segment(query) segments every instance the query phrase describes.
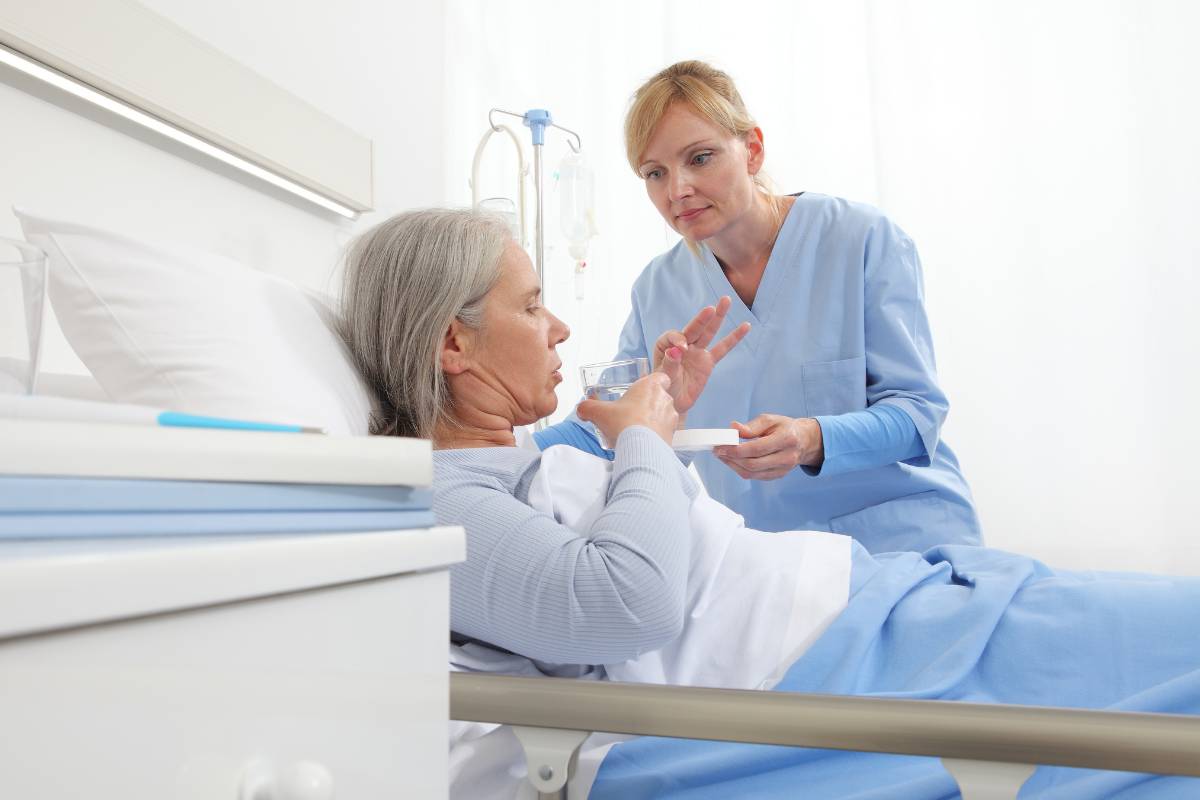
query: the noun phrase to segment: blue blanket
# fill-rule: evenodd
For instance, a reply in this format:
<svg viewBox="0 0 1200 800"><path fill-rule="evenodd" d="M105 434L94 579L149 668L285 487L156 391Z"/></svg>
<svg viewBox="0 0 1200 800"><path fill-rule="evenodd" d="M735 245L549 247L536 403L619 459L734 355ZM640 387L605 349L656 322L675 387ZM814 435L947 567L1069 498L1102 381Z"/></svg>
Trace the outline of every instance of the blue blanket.
<svg viewBox="0 0 1200 800"><path fill-rule="evenodd" d="M1077 707L1117 710L1200 714L1200 579L1114 573L1058 572L1030 558L984 548L945 546L920 554L855 555L856 588L848 607L776 687L779 691ZM937 759L930 758L646 737L616 746L602 764L590 798L828 798L937 800L958 797L956 785ZM1200 798L1200 779L1040 766L1022 790L1021 798Z"/></svg>

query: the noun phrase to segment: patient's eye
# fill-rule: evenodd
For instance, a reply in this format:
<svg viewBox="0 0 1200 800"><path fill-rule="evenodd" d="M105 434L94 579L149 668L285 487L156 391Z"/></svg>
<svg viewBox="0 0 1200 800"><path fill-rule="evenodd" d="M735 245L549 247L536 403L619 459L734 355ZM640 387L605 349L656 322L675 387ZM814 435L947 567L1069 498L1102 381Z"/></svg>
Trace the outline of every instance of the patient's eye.
<svg viewBox="0 0 1200 800"><path fill-rule="evenodd" d="M643 180L656 180L662 176L662 171L659 167L646 170L643 174Z"/></svg>
<svg viewBox="0 0 1200 800"><path fill-rule="evenodd" d="M704 151L706 152L697 153L692 160L692 164L699 166L705 165L714 155L712 151Z"/></svg>

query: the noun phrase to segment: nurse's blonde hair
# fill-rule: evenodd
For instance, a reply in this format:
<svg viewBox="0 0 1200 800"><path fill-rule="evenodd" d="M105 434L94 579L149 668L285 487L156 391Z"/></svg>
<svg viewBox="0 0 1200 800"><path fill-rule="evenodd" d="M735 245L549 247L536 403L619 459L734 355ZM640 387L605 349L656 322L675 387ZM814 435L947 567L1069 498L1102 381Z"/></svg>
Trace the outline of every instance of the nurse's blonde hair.
<svg viewBox="0 0 1200 800"><path fill-rule="evenodd" d="M731 136L741 138L757 127L731 77L726 73L702 61L686 60L674 64L660 71L635 91L625 119L624 133L627 158L632 170L641 177L639 167L642 155L655 129L666 112L676 102L686 103L695 113L724 130ZM782 198L777 196L764 172L760 170L751 178L757 188L767 196L775 214L782 219L784 208Z"/></svg>

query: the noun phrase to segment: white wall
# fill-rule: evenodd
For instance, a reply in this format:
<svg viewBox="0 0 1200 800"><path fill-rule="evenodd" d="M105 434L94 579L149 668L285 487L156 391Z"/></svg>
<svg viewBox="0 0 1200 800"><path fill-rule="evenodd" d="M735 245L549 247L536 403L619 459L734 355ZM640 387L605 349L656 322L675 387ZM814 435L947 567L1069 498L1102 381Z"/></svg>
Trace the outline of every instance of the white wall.
<svg viewBox="0 0 1200 800"><path fill-rule="evenodd" d="M869 36L880 153L880 203L912 232L923 254L941 372L955 409L945 432L962 454L991 544L1082 567L1200 572L1200 526L1197 521L1200 474L1192 460L1200 442L1186 401L1200 390L1193 368L1200 328L1189 307L1199 288L1200 244L1190 235L1200 204L1193 190L1200 178L1200 109L1200 60L1186 32L1200 26L1200 9L1193 3L940 3L871 5Z"/></svg>
<svg viewBox="0 0 1200 800"><path fill-rule="evenodd" d="M360 0L337 3L217 0L201 4L177 0L147 0L146 5L374 141L376 212L351 223L300 204L286 203L252 183L237 181L0 81L0 235L19 237L19 225L6 209L14 204L139 235L186 241L317 288L329 288L338 253L352 232L402 208L441 203L443 183L441 150L429 129L438 126L443 112L443 14L437 6L408 0L383 4ZM84 371L52 324L43 367L53 371Z"/></svg>
<svg viewBox="0 0 1200 800"><path fill-rule="evenodd" d="M1200 327L1190 306L1197 294L1200 245L1191 233L1198 212L1200 59L1188 38L1200 25L1200 8L1183 0L1017 3L1007 0L849 3L767 2L739 9L723 1L566 5L561 3L451 1L448 26L447 193L455 202L467 202L466 174L489 107L549 107L562 123L579 131L600 175L599 227L585 304L574 302L561 244L550 254L550 304L575 330L564 351L568 365L609 357L628 307L628 287L649 258L673 242L624 162L619 129L629 93L652 72L680 58L704 58L731 72L766 133L767 169L784 191L814 190L878 204L912 234L922 254L940 372L953 406L946 432L974 489L989 544L1035 555L1057 566L1200 573L1200 473L1191 462L1200 440L1189 420L1188 401L1200 387L1193 366ZM579 395L574 375L560 389L560 416ZM546 149L551 169L566 147L553 134ZM547 216L550 243L557 239L552 192Z"/></svg>

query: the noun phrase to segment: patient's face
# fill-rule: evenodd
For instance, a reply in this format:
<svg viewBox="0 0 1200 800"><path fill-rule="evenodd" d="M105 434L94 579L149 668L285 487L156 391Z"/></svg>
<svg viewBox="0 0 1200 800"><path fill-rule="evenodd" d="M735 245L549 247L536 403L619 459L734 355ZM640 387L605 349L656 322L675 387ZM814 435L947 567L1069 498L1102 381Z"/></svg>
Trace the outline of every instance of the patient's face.
<svg viewBox="0 0 1200 800"><path fill-rule="evenodd" d="M527 425L553 412L557 405L555 387L563 380L559 371L562 364L555 347L569 337L569 328L541 304L538 278L526 253L516 243L509 243L502 258L500 279L487 296L484 307L484 328L474 346L471 360L473 376L485 385L479 399L494 407L486 410L505 416L512 425Z"/></svg>

